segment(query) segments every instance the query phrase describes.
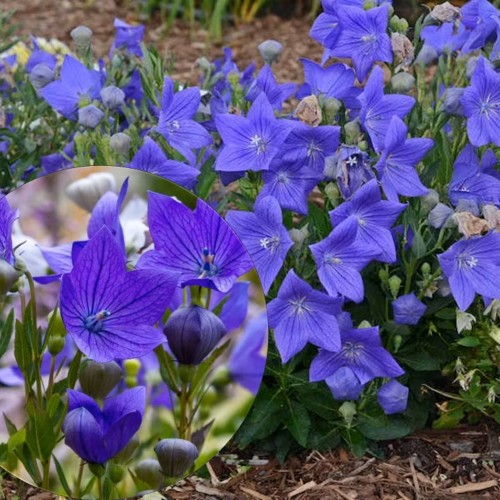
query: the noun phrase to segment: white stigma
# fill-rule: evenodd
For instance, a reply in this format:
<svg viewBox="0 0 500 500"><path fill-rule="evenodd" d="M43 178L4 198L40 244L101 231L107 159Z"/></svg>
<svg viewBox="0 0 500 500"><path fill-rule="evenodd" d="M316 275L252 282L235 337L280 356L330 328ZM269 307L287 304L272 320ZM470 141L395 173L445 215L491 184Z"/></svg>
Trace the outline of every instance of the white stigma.
<svg viewBox="0 0 500 500"><path fill-rule="evenodd" d="M260 238L260 245L263 249L268 250L273 254L275 253L279 245L280 241L280 240L279 236L274 236L270 237Z"/></svg>

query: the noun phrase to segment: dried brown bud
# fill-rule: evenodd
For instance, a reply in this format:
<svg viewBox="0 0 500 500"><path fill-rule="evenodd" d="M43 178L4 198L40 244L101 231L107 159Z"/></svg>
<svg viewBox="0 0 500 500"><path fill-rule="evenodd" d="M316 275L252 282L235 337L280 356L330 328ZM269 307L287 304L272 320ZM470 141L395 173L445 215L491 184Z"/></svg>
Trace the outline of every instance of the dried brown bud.
<svg viewBox="0 0 500 500"><path fill-rule="evenodd" d="M302 122L314 127L318 126L322 120L322 112L317 97L313 94L302 99L299 103L296 109L295 114Z"/></svg>
<svg viewBox="0 0 500 500"><path fill-rule="evenodd" d="M489 230L489 226L486 221L475 216L469 212L458 212L453 215L453 219L457 222L459 232L463 234L467 238L472 236L479 235Z"/></svg>
<svg viewBox="0 0 500 500"><path fill-rule="evenodd" d="M414 58L414 48L412 43L410 39L405 35L401 33L395 32L391 34L391 43L395 58L395 60L399 65L400 68L408 68L411 64Z"/></svg>
<svg viewBox="0 0 500 500"><path fill-rule="evenodd" d="M500 232L500 209L493 205L485 205L483 208L483 215L487 223L489 228Z"/></svg>
<svg viewBox="0 0 500 500"><path fill-rule="evenodd" d="M430 14L430 17L435 20L442 23L455 21L459 19L461 15L460 8L456 7L449 2L444 2L444 3L436 5Z"/></svg>

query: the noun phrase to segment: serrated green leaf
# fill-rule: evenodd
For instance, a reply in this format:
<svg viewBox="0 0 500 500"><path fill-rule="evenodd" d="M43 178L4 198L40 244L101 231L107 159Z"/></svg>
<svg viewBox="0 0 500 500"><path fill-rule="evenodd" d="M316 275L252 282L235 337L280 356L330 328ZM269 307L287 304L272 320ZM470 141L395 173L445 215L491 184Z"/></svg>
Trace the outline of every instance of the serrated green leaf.
<svg viewBox="0 0 500 500"><path fill-rule="evenodd" d="M10 342L14 328L13 329L14 323L14 309L12 309L9 314L3 326L2 331L0 334L0 357L2 357L6 352Z"/></svg>
<svg viewBox="0 0 500 500"><path fill-rule="evenodd" d="M311 420L308 411L301 403L288 399L287 402L288 408L288 412L285 417L284 422L289 431L301 446L306 447L309 433L311 426Z"/></svg>

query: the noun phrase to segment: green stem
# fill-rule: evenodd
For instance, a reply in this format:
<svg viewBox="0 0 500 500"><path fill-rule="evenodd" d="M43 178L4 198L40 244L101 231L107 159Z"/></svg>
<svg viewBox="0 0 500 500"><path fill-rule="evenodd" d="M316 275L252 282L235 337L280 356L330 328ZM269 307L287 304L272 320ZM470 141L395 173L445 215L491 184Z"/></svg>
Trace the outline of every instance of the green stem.
<svg viewBox="0 0 500 500"><path fill-rule="evenodd" d="M207 291L206 297L205 308L208 310L210 308L211 294L211 288L208 288Z"/></svg>
<svg viewBox="0 0 500 500"><path fill-rule="evenodd" d="M78 474L77 479L75 486L75 497L78 498L80 497L81 485L83 476L83 472L85 464L85 461L82 459L80 462Z"/></svg>
<svg viewBox="0 0 500 500"><path fill-rule="evenodd" d="M99 499L103 499L104 498L103 493L102 477L101 476L97 476L97 481L98 489Z"/></svg>
<svg viewBox="0 0 500 500"><path fill-rule="evenodd" d="M42 488L48 490L49 490L50 483L49 478L50 480L50 463L51 461L50 456L43 464L43 469Z"/></svg>
<svg viewBox="0 0 500 500"><path fill-rule="evenodd" d="M46 397L47 401L49 400L52 394L52 390L54 382L55 368L56 360L56 356L52 355L51 360L49 378L48 385L46 393Z"/></svg>

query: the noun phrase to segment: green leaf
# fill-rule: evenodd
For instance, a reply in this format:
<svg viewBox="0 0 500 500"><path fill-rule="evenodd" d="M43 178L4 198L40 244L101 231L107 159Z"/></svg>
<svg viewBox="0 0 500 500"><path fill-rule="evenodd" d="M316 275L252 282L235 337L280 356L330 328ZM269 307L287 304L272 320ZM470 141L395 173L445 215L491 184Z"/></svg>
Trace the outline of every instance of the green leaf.
<svg viewBox="0 0 500 500"><path fill-rule="evenodd" d="M191 382L191 391L194 395L200 389L206 376L210 370L217 359L226 351L230 344L230 340L213 351L208 358L207 358L198 366L195 374Z"/></svg>
<svg viewBox="0 0 500 500"><path fill-rule="evenodd" d="M369 439L378 440L385 440L401 438L409 434L413 431L413 426L411 421L409 418L399 415L388 416L384 414L380 414L376 416L363 414L359 416L357 427L362 434Z"/></svg>
<svg viewBox="0 0 500 500"><path fill-rule="evenodd" d="M276 446L276 450L275 454L276 458L280 464L283 464L289 452L294 439L290 433L290 432L284 429L283 431L279 432L276 436L274 440Z"/></svg>
<svg viewBox="0 0 500 500"><path fill-rule="evenodd" d="M57 474L62 485L64 490L68 497L72 497L72 492L67 481L64 471L62 467L57 459L55 455L53 455L53 459L55 464Z"/></svg>
<svg viewBox="0 0 500 500"><path fill-rule="evenodd" d="M298 402L288 399L287 400L289 412L285 417L284 422L288 429L296 440L301 446L306 447L309 433L311 426L311 420L308 412L304 406Z"/></svg>
<svg viewBox="0 0 500 500"><path fill-rule="evenodd" d="M56 444L56 436L50 419L46 411L38 409L29 410L29 405L27 405L28 413L30 418L27 423L27 430L26 441L32 453L41 460L47 460L50 456Z"/></svg>
<svg viewBox="0 0 500 500"><path fill-rule="evenodd" d="M457 342L457 344L466 347L476 347L480 345L480 341L477 337L469 336L468 336L460 338Z"/></svg>
<svg viewBox="0 0 500 500"><path fill-rule="evenodd" d="M9 419L5 413L3 413L3 415L7 430L9 434L9 436L11 436L18 431L18 430L14 423Z"/></svg>
<svg viewBox="0 0 500 500"><path fill-rule="evenodd" d="M278 429L282 423L282 418L285 413L285 403L282 391L270 388L262 384L254 403L253 407L236 434L235 439L239 447L244 448L254 441L266 438Z"/></svg>
<svg viewBox="0 0 500 500"><path fill-rule="evenodd" d="M419 259L425 256L427 251L426 245L422 236L418 231L415 231L413 240L411 248L411 250L414 256L418 259Z"/></svg>
<svg viewBox="0 0 500 500"><path fill-rule="evenodd" d="M308 437L307 448L322 451L328 450L337 446L340 442L341 437L338 428L332 425L332 421L321 419L315 419L312 423L311 429Z"/></svg>
<svg viewBox="0 0 500 500"><path fill-rule="evenodd" d="M5 462L8 458L8 452L9 452L7 443L1 443L0 446L0 463L3 462Z"/></svg>
<svg viewBox="0 0 500 500"><path fill-rule="evenodd" d="M27 434L26 428L23 428L11 435L8 441L8 450L11 451L23 445L26 441L26 432Z"/></svg>
<svg viewBox="0 0 500 500"><path fill-rule="evenodd" d="M3 326L2 331L0 334L0 358L4 355L8 347L12 336L14 323L14 309L11 310Z"/></svg>
<svg viewBox="0 0 500 500"><path fill-rule="evenodd" d="M198 178L198 182L196 187L196 191L199 198L203 200L207 199L211 192L212 187L217 178L217 174L213 169L213 161L208 161L204 163L201 169L201 172Z"/></svg>
<svg viewBox="0 0 500 500"><path fill-rule="evenodd" d="M28 328L25 328L21 322L17 320L16 323L16 331L14 345L14 355L19 368L30 383L32 382L32 378L30 375L34 362L32 354L31 347L28 337L29 333Z"/></svg>

